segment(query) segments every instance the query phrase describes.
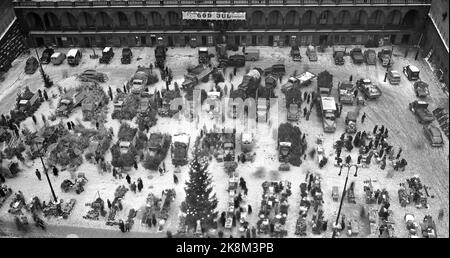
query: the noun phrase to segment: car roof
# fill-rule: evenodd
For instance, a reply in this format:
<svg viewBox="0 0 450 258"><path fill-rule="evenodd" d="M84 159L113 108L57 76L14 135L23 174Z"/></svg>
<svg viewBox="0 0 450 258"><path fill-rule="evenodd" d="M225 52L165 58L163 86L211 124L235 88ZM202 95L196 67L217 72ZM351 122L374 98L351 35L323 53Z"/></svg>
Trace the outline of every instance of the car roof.
<svg viewBox="0 0 450 258"><path fill-rule="evenodd" d="M103 50L103 52L109 52L111 49L111 47L105 47Z"/></svg>
<svg viewBox="0 0 450 258"><path fill-rule="evenodd" d="M70 49L67 55L68 56L75 56L79 50L77 49Z"/></svg>
<svg viewBox="0 0 450 258"><path fill-rule="evenodd" d="M391 70L390 72L392 75L398 77L396 76L400 76L400 73L396 70Z"/></svg>
<svg viewBox="0 0 450 258"><path fill-rule="evenodd" d="M57 58L61 55L63 54L60 52L56 52L52 54L51 57L52 58Z"/></svg>
<svg viewBox="0 0 450 258"><path fill-rule="evenodd" d="M441 136L440 130L436 127L434 126L429 126L429 130L433 136Z"/></svg>
<svg viewBox="0 0 450 258"><path fill-rule="evenodd" d="M409 69L413 72L419 72L419 70L416 66L412 65L409 65Z"/></svg>

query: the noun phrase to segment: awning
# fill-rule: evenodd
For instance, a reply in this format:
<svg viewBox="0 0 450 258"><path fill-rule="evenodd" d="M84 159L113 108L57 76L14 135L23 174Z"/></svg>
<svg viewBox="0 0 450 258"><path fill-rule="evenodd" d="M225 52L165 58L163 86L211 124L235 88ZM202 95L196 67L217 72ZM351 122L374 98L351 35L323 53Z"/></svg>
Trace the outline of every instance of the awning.
<svg viewBox="0 0 450 258"><path fill-rule="evenodd" d="M185 20L246 20L246 13L244 12L207 12L187 11L183 11L182 14L182 19Z"/></svg>

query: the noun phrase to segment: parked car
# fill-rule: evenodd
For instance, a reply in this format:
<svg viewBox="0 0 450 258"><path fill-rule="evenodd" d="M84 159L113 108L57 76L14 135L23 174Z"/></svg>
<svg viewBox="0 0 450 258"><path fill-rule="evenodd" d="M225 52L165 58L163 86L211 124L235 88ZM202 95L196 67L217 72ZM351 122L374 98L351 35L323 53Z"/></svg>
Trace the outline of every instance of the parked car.
<svg viewBox="0 0 450 258"><path fill-rule="evenodd" d="M353 61L353 63L358 64L362 64L364 62L364 58L363 53L361 48L354 48L350 51L350 55Z"/></svg>
<svg viewBox="0 0 450 258"><path fill-rule="evenodd" d="M435 126L433 125L425 125L423 127L425 135L430 142L432 147L441 147L445 144L444 143L441 131Z"/></svg>
<svg viewBox="0 0 450 258"><path fill-rule="evenodd" d="M400 73L396 70L390 70L388 73L388 79L390 84L392 85L396 85L400 84L401 79L400 77Z"/></svg>
<svg viewBox="0 0 450 258"><path fill-rule="evenodd" d="M39 64L38 65L38 60L34 57L29 57L26 62L25 69L25 73L28 74L33 74L35 73L37 69Z"/></svg>
<svg viewBox="0 0 450 258"><path fill-rule="evenodd" d="M345 53L345 49L344 49L340 47L333 47L333 57L336 65L344 65L345 61L344 59Z"/></svg>
<svg viewBox="0 0 450 258"><path fill-rule="evenodd" d="M428 88L428 84L424 82L419 80L420 81L416 81L413 86L414 86L414 90L417 97L422 98L424 98L430 95L429 89Z"/></svg>
<svg viewBox="0 0 450 258"><path fill-rule="evenodd" d="M51 59L51 63L55 65L60 65L65 60L66 56L64 53L58 52L54 52L56 53L52 54Z"/></svg>
<svg viewBox="0 0 450 258"><path fill-rule="evenodd" d="M67 55L67 57L69 65L78 65L82 57L81 51L78 49L70 49Z"/></svg>
<svg viewBox="0 0 450 258"><path fill-rule="evenodd" d="M104 82L107 80L107 76L104 73L98 72L95 70L85 70L81 75L80 73L80 77L84 79L93 80L100 82Z"/></svg>
<svg viewBox="0 0 450 258"><path fill-rule="evenodd" d="M130 48L123 48L122 50L122 54L121 63L124 64L130 64L131 62L131 61L133 54Z"/></svg>
<svg viewBox="0 0 450 258"><path fill-rule="evenodd" d="M105 47L102 52L102 55L99 60L99 63L104 64L109 64L111 60L114 56L114 53L112 47Z"/></svg>
<svg viewBox="0 0 450 258"><path fill-rule="evenodd" d="M298 46L292 46L290 52L290 56L292 57L293 61L301 61L302 57L301 58L300 50Z"/></svg>
<svg viewBox="0 0 450 258"><path fill-rule="evenodd" d="M54 53L55 52L53 48L46 48L43 52L40 58L41 65L42 64L49 64L51 61L51 57Z"/></svg>
<svg viewBox="0 0 450 258"><path fill-rule="evenodd" d="M307 47L306 54L308 57L309 61L317 61L318 59L317 55L317 51L315 47L311 45L310 45Z"/></svg>
<svg viewBox="0 0 450 258"><path fill-rule="evenodd" d="M260 53L259 49L246 49L244 54L245 56L245 61L255 61L259 60L260 54Z"/></svg>
<svg viewBox="0 0 450 258"><path fill-rule="evenodd" d="M286 71L285 69L285 65L283 64L275 64L263 70L265 75L274 74L281 75L285 75Z"/></svg>
<svg viewBox="0 0 450 258"><path fill-rule="evenodd" d="M228 66L237 67L241 67L245 66L245 60L246 60L244 55L233 55L229 57L228 62Z"/></svg>
<svg viewBox="0 0 450 258"><path fill-rule="evenodd" d="M364 51L364 58L367 65L376 65L376 52L372 49L368 49Z"/></svg>

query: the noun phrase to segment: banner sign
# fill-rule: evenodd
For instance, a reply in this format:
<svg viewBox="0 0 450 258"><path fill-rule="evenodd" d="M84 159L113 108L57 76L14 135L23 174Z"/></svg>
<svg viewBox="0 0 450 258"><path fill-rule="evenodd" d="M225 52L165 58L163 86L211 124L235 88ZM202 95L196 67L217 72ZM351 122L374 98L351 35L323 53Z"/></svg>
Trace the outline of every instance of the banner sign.
<svg viewBox="0 0 450 258"><path fill-rule="evenodd" d="M244 12L207 12L187 11L183 11L182 14L182 19L185 20L246 20L246 13Z"/></svg>

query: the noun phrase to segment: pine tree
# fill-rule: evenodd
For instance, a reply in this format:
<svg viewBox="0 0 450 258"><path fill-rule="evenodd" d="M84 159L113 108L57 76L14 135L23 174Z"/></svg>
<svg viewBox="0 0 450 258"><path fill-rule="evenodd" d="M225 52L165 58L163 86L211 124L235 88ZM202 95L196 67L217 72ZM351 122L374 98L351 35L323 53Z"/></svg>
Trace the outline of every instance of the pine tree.
<svg viewBox="0 0 450 258"><path fill-rule="evenodd" d="M197 224L197 220L201 221L202 228L207 229L211 227L218 214L216 210L218 202L215 194L212 194L213 189L211 185L212 180L208 171L208 162L207 157L194 153L195 156L190 165L190 169L189 173L190 179L186 184L185 190L186 194L185 204L186 210L186 224L190 228L195 228Z"/></svg>

